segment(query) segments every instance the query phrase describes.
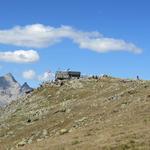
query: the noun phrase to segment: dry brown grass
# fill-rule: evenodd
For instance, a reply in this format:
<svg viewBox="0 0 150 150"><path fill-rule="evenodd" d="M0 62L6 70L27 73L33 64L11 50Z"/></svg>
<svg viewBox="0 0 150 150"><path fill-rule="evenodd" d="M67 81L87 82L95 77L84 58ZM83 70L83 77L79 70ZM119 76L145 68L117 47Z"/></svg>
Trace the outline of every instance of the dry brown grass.
<svg viewBox="0 0 150 150"><path fill-rule="evenodd" d="M76 81L75 83L71 83L68 80L62 87L55 87L51 85L45 85L47 86L34 91L31 96L30 96L23 101L11 104L3 113L6 117L5 119L0 119L1 128L0 129L0 150L3 150L11 148L29 150L76 150L80 149L87 150L127 150L125 149L134 150L150 150L150 81L131 81L112 78L104 78L102 79L89 79ZM41 133L33 138L32 143L22 147L16 148L17 143L21 141L24 138L29 138L38 132L42 132L45 128L48 132L48 136L40 141L36 141L41 138ZM44 110L39 117L30 123L27 123L28 117L41 110ZM62 129L67 129L69 132L62 135L58 133ZM79 84L83 87L75 87L71 84ZM10 109L15 111L10 114ZM7 134L11 131L12 135Z"/></svg>

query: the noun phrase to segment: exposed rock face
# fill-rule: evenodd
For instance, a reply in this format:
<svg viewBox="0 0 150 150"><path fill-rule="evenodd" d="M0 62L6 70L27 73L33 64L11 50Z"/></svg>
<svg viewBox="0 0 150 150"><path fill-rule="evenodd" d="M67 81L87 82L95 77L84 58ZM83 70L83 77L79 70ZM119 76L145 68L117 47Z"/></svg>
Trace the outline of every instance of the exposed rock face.
<svg viewBox="0 0 150 150"><path fill-rule="evenodd" d="M26 84L25 82L22 87L15 79L11 73L9 73L5 75L0 77L0 105L1 107L6 105L10 103L11 101L15 100L19 97L23 95L27 90L31 90L32 88L28 86L27 82Z"/></svg>

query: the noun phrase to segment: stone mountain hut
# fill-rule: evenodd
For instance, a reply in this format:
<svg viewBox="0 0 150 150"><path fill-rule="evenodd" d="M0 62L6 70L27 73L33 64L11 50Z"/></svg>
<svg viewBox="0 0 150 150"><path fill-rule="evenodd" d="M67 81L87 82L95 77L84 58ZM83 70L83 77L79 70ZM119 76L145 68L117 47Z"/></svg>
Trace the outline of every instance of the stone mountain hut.
<svg viewBox="0 0 150 150"><path fill-rule="evenodd" d="M55 80L64 80L67 79L65 80L69 79L67 80L72 79L79 79L81 75L81 72L73 71L57 71L55 75Z"/></svg>

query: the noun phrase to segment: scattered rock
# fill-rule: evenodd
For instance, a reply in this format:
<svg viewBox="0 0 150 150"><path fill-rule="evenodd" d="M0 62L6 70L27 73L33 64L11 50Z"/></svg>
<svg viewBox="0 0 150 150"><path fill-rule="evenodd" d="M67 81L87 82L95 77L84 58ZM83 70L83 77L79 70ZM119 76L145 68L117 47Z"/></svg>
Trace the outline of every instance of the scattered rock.
<svg viewBox="0 0 150 150"><path fill-rule="evenodd" d="M88 118L86 117L84 117L80 119L75 121L75 125L74 123L73 127L77 128L82 126L85 125Z"/></svg>
<svg viewBox="0 0 150 150"><path fill-rule="evenodd" d="M44 129L42 134L43 136L47 136L48 135L48 131L45 129Z"/></svg>
<svg viewBox="0 0 150 150"><path fill-rule="evenodd" d="M109 100L118 100L119 96L115 95L116 96L112 96L107 99Z"/></svg>
<svg viewBox="0 0 150 150"><path fill-rule="evenodd" d="M61 112L66 112L66 108L62 108L62 109L57 110L52 114L55 114Z"/></svg>
<svg viewBox="0 0 150 150"><path fill-rule="evenodd" d="M27 144L27 140L25 139L24 139L16 145L19 147L21 147L26 145Z"/></svg>
<svg viewBox="0 0 150 150"><path fill-rule="evenodd" d="M68 133L70 131L67 129L61 129L60 131L60 135L62 135Z"/></svg>
<svg viewBox="0 0 150 150"><path fill-rule="evenodd" d="M52 97L52 95L48 95L47 98L48 99Z"/></svg>
<svg viewBox="0 0 150 150"><path fill-rule="evenodd" d="M137 93L137 91L135 90L134 90L127 91L129 92L127 93L131 95Z"/></svg>
<svg viewBox="0 0 150 150"><path fill-rule="evenodd" d="M66 112L66 113L70 113L71 111L71 109L67 109Z"/></svg>
<svg viewBox="0 0 150 150"><path fill-rule="evenodd" d="M123 110L125 108L127 104L122 104L121 107Z"/></svg>
<svg viewBox="0 0 150 150"><path fill-rule="evenodd" d="M88 119L86 118L88 117L84 117L80 119L75 122L82 122Z"/></svg>
<svg viewBox="0 0 150 150"><path fill-rule="evenodd" d="M32 139L31 137L28 141L28 144L31 144L33 140Z"/></svg>
<svg viewBox="0 0 150 150"><path fill-rule="evenodd" d="M37 139L37 142L43 141L42 137L41 139Z"/></svg>
<svg viewBox="0 0 150 150"><path fill-rule="evenodd" d="M6 134L9 135L13 135L15 133L12 131L10 131Z"/></svg>

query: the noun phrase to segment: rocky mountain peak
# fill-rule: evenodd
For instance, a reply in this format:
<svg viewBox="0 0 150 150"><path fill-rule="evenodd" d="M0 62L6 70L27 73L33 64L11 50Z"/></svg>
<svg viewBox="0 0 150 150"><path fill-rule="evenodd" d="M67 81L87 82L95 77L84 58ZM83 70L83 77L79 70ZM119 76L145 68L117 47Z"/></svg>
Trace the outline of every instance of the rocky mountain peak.
<svg viewBox="0 0 150 150"><path fill-rule="evenodd" d="M32 89L28 84L26 81L21 87L21 92L25 93L26 92L32 90Z"/></svg>
<svg viewBox="0 0 150 150"><path fill-rule="evenodd" d="M14 77L11 73L7 73L7 74L3 76L5 80L14 81L12 82L17 82Z"/></svg>
<svg viewBox="0 0 150 150"><path fill-rule="evenodd" d="M4 106L8 104L12 101L15 100L26 93L26 91L29 91L33 89L26 83L25 82L22 86L19 84L11 73L9 73L5 75L0 77L0 106Z"/></svg>
<svg viewBox="0 0 150 150"><path fill-rule="evenodd" d="M24 87L29 87L28 83L26 82L21 86Z"/></svg>

